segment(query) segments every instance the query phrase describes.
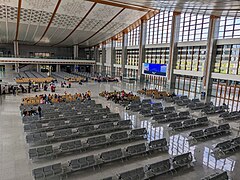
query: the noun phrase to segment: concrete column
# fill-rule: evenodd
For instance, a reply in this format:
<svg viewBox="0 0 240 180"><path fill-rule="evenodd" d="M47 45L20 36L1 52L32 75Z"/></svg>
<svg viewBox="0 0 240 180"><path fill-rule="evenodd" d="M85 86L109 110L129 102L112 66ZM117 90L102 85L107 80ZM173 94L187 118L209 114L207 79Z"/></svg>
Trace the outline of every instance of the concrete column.
<svg viewBox="0 0 240 180"><path fill-rule="evenodd" d="M56 66L56 72L60 72L60 65L58 63Z"/></svg>
<svg viewBox="0 0 240 180"><path fill-rule="evenodd" d="M18 41L13 41L14 47L14 56L17 57L19 56L19 46Z"/></svg>
<svg viewBox="0 0 240 180"><path fill-rule="evenodd" d="M106 63L106 44L102 44L102 59L100 63L101 63L101 68L100 66L101 72L99 72L103 75L107 74L106 73L106 69L104 64Z"/></svg>
<svg viewBox="0 0 240 180"><path fill-rule="evenodd" d="M99 46L95 46L94 49L94 58L97 64L98 61L99 63L100 61L99 50ZM95 72L100 73L98 68L97 67L96 63L94 66L93 64L94 69L93 67L93 72Z"/></svg>
<svg viewBox="0 0 240 180"><path fill-rule="evenodd" d="M177 47L177 43L179 39L180 22L181 18L181 13L177 12L173 12L172 23L171 30L170 47L170 52L168 65L167 80L167 89L170 93L174 92L175 84L175 76L173 73L173 71L176 66L178 51Z"/></svg>
<svg viewBox="0 0 240 180"><path fill-rule="evenodd" d="M99 57L99 48L100 47L96 46L94 48L94 59L96 62L100 62Z"/></svg>
<svg viewBox="0 0 240 180"><path fill-rule="evenodd" d="M74 59L78 59L79 55L79 49L78 45L74 45Z"/></svg>
<svg viewBox="0 0 240 180"><path fill-rule="evenodd" d="M145 47L146 43L147 29L147 20L141 20L140 31L140 37L139 52L139 56L138 71L137 80L141 82L145 81L144 80L144 75L142 73L142 63L144 62L145 58Z"/></svg>
<svg viewBox="0 0 240 180"><path fill-rule="evenodd" d="M110 66L111 76L115 76L115 72L114 63L116 60L115 61L116 55L115 57L116 50L115 52L116 44L116 40L112 39L111 42L111 57Z"/></svg>
<svg viewBox="0 0 240 180"><path fill-rule="evenodd" d="M39 64L37 64L37 72L41 72L41 68Z"/></svg>
<svg viewBox="0 0 240 180"><path fill-rule="evenodd" d="M19 63L15 63L15 72L18 73L19 73Z"/></svg>
<svg viewBox="0 0 240 180"><path fill-rule="evenodd" d="M210 102L211 98L212 88L213 81L211 77L212 73L214 70L215 59L217 50L217 41L219 29L220 21L220 17L212 16L210 16L209 29L208 34L208 38L206 56L206 60L204 66L203 86L204 87L206 96L205 97L205 103L208 102Z"/></svg>
<svg viewBox="0 0 240 180"><path fill-rule="evenodd" d="M122 38L123 36L122 43L122 53L121 68L121 76L124 77L126 76L126 71L125 66L127 63L127 47L128 39L128 35L125 31L125 33L123 33Z"/></svg>

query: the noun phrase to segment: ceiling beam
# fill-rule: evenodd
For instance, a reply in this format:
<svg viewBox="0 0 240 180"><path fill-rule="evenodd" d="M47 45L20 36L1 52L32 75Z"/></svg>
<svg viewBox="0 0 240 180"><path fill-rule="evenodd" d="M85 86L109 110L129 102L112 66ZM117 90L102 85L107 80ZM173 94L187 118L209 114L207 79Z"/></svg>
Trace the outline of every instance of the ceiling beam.
<svg viewBox="0 0 240 180"><path fill-rule="evenodd" d="M15 41L19 40L18 39L19 28L20 20L21 10L22 0L19 0L18 2L18 6L17 19L16 32L15 37Z"/></svg>
<svg viewBox="0 0 240 180"><path fill-rule="evenodd" d="M62 0L58 0L58 2L55 8L53 13L52 14L51 18L43 34L41 37L34 45L38 44L40 42L47 32L53 20L60 5Z"/></svg>
<svg viewBox="0 0 240 180"><path fill-rule="evenodd" d="M83 41L77 44L81 44L87 41L93 37L97 34L109 24L119 15L126 9L124 8L121 10L109 21L101 28L96 32L88 38Z"/></svg>
<svg viewBox="0 0 240 180"><path fill-rule="evenodd" d="M143 11L145 12L150 10L154 10L153 8L149 7L148 7L137 5L132 4L128 3L120 2L116 1L102 0L86 0L88 1L95 2L101 4L113 6L117 7L121 7L122 8L135 10L139 11Z"/></svg>
<svg viewBox="0 0 240 180"><path fill-rule="evenodd" d="M75 31L82 23L94 8L95 7L97 3L94 3L92 6L81 20L73 30L61 41L51 46L55 46L63 42L69 38Z"/></svg>

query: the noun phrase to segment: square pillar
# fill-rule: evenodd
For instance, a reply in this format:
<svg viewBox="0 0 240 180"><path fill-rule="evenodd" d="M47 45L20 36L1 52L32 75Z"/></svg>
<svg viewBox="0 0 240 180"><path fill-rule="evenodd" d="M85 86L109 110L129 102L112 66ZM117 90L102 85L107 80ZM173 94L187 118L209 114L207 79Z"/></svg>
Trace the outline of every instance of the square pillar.
<svg viewBox="0 0 240 180"><path fill-rule="evenodd" d="M99 62L100 62L99 48L99 46L95 46L94 49L94 58L96 62L95 66L94 64L93 66L94 66L93 70L93 74L94 72L101 73L99 71L99 67L98 69L96 64Z"/></svg>
<svg viewBox="0 0 240 180"><path fill-rule="evenodd" d="M139 52L139 56L138 69L137 80L141 82L145 81L144 80L144 75L142 73L142 63L144 62L145 58L145 47L146 43L147 29L147 20L141 20L140 31L140 35Z"/></svg>
<svg viewBox="0 0 240 180"><path fill-rule="evenodd" d="M56 72L60 72L61 68L60 70L60 64L57 64L56 67Z"/></svg>
<svg viewBox="0 0 240 180"><path fill-rule="evenodd" d="M175 86L175 77L174 73L173 73L176 66L177 60L178 51L177 47L177 43L179 39L180 22L181 18L181 13L177 12L173 12L172 23L171 29L170 46L170 51L168 67L167 76L167 89L170 93L174 92Z"/></svg>
<svg viewBox="0 0 240 180"><path fill-rule="evenodd" d="M210 102L211 98L212 89L213 81L211 77L214 70L214 66L216 58L217 48L217 42L219 29L220 23L220 17L215 16L211 15L213 16L210 16L209 28L208 37L207 48L206 55L206 59L204 67L205 71L204 72L203 82L203 86L205 89L205 100L204 98L205 103Z"/></svg>
<svg viewBox="0 0 240 180"><path fill-rule="evenodd" d="M74 59L78 59L79 55L79 49L78 45L74 45Z"/></svg>
<svg viewBox="0 0 240 180"><path fill-rule="evenodd" d="M123 37L122 44L122 54L121 69L121 74L122 78L126 76L126 71L125 66L127 63L127 50L128 36L127 32L124 32L122 36Z"/></svg>
<svg viewBox="0 0 240 180"><path fill-rule="evenodd" d="M18 73L19 73L19 63L15 63L15 72Z"/></svg>
<svg viewBox="0 0 240 180"><path fill-rule="evenodd" d="M41 68L39 64L37 64L37 72L41 72Z"/></svg>
<svg viewBox="0 0 240 180"><path fill-rule="evenodd" d="M117 40L113 39L111 41L111 60L110 58L111 62L110 60L110 66L111 76L115 76L114 62L117 60L115 60L116 58L115 54L116 50L115 52L116 45L116 41Z"/></svg>
<svg viewBox="0 0 240 180"><path fill-rule="evenodd" d="M103 75L107 74L106 73L106 69L104 64L106 63L106 44L104 44L106 43L102 44L102 58L100 63L101 63L100 69L101 67L101 72L99 72Z"/></svg>
<svg viewBox="0 0 240 180"><path fill-rule="evenodd" d="M13 41L14 47L14 56L17 57L19 56L19 46L18 41Z"/></svg>

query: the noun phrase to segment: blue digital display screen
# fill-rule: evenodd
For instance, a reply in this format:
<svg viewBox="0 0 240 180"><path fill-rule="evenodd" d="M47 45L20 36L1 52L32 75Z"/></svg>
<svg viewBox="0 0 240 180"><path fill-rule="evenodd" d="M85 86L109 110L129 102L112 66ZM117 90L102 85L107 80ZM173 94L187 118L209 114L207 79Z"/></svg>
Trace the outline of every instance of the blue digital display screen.
<svg viewBox="0 0 240 180"><path fill-rule="evenodd" d="M144 63L143 66L143 73L146 74L151 74L155 75L166 76L167 66L166 64L156 64Z"/></svg>

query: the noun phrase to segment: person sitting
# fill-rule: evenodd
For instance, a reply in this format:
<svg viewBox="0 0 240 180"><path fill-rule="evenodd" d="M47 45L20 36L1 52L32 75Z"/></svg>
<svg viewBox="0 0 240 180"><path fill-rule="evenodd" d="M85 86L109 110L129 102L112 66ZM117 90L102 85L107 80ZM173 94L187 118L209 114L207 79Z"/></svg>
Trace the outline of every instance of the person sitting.
<svg viewBox="0 0 240 180"><path fill-rule="evenodd" d="M23 109L23 116L27 116L27 112L26 109Z"/></svg>

